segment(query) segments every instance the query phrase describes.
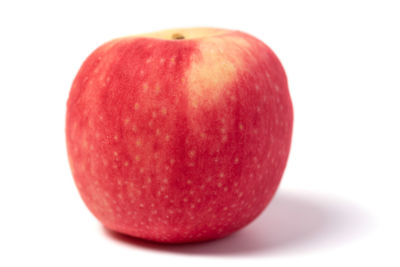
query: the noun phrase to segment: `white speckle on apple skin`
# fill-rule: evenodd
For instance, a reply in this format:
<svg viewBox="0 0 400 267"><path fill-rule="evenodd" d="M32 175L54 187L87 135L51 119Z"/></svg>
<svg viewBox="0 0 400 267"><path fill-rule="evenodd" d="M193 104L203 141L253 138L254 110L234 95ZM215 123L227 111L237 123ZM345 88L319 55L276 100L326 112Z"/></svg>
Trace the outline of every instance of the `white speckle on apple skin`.
<svg viewBox="0 0 400 267"><path fill-rule="evenodd" d="M189 156L190 158L194 158L194 157L196 153L194 150L190 150L192 151L189 151Z"/></svg>
<svg viewBox="0 0 400 267"><path fill-rule="evenodd" d="M141 147L142 143L141 139L138 138L135 143L137 147Z"/></svg>

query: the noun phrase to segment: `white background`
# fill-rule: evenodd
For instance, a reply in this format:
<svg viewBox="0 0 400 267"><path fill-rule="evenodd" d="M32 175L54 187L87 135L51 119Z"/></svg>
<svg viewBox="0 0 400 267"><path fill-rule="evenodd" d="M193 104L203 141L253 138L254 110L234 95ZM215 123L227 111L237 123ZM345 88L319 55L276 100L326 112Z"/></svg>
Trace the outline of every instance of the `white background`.
<svg viewBox="0 0 400 267"><path fill-rule="evenodd" d="M400 122L400 14L396 1L203 1L112 1L105 3L98 1L24 1L1 1L0 6L0 266L195 266L228 264L232 266L351 266L400 266L399 253ZM165 246L116 237L107 233L88 211L79 197L68 167L64 133L65 107L70 85L83 60L99 45L112 38L170 28L207 26L237 29L253 34L268 44L280 58L287 72L295 110L295 125L291 155L280 189L268 209L250 226L223 240L195 245Z"/></svg>

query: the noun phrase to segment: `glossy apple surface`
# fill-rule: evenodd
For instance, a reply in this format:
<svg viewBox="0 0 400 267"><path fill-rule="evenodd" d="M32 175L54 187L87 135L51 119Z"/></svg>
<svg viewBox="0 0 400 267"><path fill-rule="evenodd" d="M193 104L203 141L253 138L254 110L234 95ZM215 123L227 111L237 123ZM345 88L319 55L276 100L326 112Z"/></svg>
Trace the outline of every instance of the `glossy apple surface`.
<svg viewBox="0 0 400 267"><path fill-rule="evenodd" d="M268 204L277 189L286 165L291 143L293 114L286 76L283 67L271 49L259 40L243 32L208 28L170 30L149 34L115 39L100 46L83 63L73 83L67 104L66 133L68 156L74 179L83 200L92 213L109 229L136 237L161 242L177 243L207 240L223 237L246 225L258 216Z"/></svg>

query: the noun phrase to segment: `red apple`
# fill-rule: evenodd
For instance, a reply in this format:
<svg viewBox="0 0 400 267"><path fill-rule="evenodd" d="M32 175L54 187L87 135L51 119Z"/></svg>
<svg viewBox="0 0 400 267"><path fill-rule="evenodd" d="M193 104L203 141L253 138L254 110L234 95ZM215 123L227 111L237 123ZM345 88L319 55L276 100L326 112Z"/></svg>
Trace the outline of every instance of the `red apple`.
<svg viewBox="0 0 400 267"><path fill-rule="evenodd" d="M261 41L243 32L209 28L167 30L151 34L121 38L105 43L93 52L82 65L73 83L67 104L66 133L68 156L74 179L83 200L92 213L109 229L132 236L155 241L173 243L192 242L220 238L240 229L254 219L264 210L276 191L285 168L291 143L293 112L284 69L275 54Z"/></svg>

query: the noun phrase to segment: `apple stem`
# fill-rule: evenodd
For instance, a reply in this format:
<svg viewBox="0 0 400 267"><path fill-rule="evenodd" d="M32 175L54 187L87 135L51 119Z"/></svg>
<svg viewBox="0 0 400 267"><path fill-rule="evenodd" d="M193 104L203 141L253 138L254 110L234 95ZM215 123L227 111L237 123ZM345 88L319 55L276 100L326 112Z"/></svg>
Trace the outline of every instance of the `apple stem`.
<svg viewBox="0 0 400 267"><path fill-rule="evenodd" d="M183 34L178 33L176 33L172 35L172 39L177 40L181 40L186 38L182 35Z"/></svg>

